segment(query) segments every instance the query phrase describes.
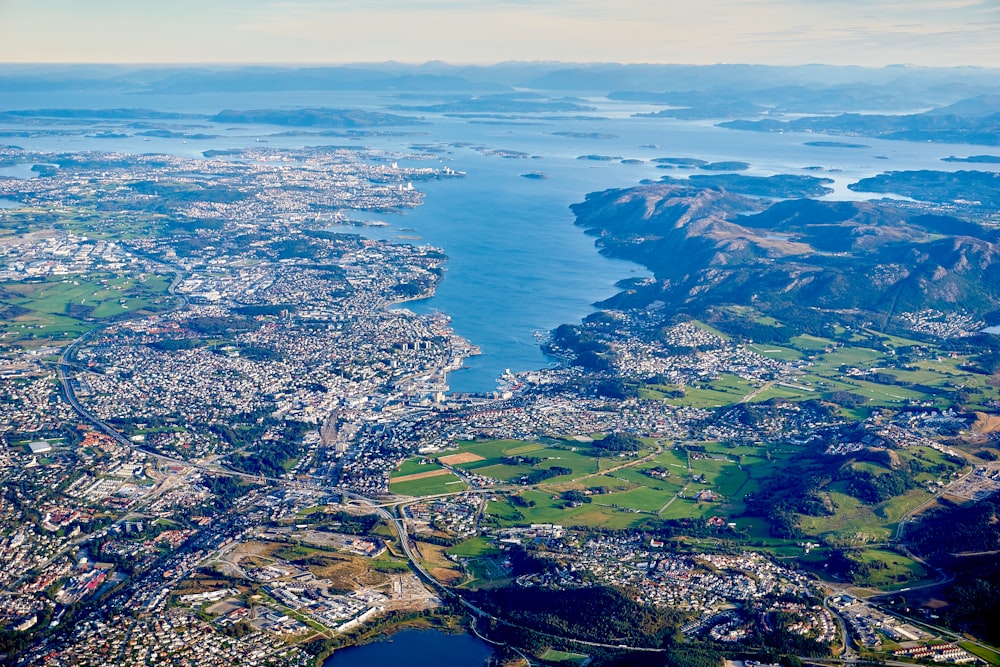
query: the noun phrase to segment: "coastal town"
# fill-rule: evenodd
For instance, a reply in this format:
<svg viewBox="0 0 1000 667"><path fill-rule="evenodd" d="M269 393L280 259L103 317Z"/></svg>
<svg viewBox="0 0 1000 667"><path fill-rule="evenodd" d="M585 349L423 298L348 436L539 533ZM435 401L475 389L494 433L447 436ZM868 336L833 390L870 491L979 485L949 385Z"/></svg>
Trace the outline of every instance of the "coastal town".
<svg viewBox="0 0 1000 667"><path fill-rule="evenodd" d="M452 169L398 166L426 156L342 148L292 150L255 147L192 158L111 153L42 156L4 147L0 159L59 165L37 179L0 179L0 195L19 204L0 210L0 223L16 232L0 238L0 287L4 300L0 340L0 617L7 660L16 665L304 665L391 617L429 617L466 606L449 586L473 577L551 591L606 586L633 592L634 602L682 614L682 638L734 646L764 629L793 635L838 656L852 641L872 650L903 639L933 647L943 634L910 629L844 597L830 606L816 572L784 566L764 549L759 526L722 508L751 502L764 483L745 471L757 461L797 457L810 446L825 460L877 449L896 468L901 453L926 461L914 506L942 495L982 498L999 488L995 464L972 466L947 438L972 426L968 417L905 390L863 420L810 396L834 386L875 396L880 372L945 356L927 347L908 346L906 363L866 352L828 374L822 356L844 354L842 343L818 341L808 355L732 338L701 321L666 322L660 310L604 310L575 328L573 335L604 346L588 358L556 330L546 348L561 364L502 376L495 391L472 394L449 392L448 376L479 350L453 330L446 314L416 314L406 303L435 293L447 261L446 249L368 239L353 215L419 206L421 180L462 177ZM900 317L909 330L946 339L963 337L982 323L929 310ZM547 498L560 513L598 508L619 522L620 531L522 519ZM660 535L682 518L701 540L694 549ZM981 659L958 647L930 650L936 661L969 662ZM401 493L399 484L441 478L442 487L423 493ZM514 442L498 456L476 453L475 442ZM610 433L634 438L629 448L600 451ZM781 554L809 554L801 539L780 542ZM545 566L523 573L515 562L523 551ZM722 470L745 474L740 486L722 482ZM758 411L753 401L767 392L783 392ZM691 516L672 515L670 507L697 509ZM461 554L462 544L475 544L481 553Z"/></svg>

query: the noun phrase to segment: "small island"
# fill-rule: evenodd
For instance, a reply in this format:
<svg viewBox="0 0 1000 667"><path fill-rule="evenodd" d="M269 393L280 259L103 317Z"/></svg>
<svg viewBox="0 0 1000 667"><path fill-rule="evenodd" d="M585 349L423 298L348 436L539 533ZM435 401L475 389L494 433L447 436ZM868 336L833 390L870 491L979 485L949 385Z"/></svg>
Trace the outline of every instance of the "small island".
<svg viewBox="0 0 1000 667"><path fill-rule="evenodd" d="M992 155L974 155L963 158L954 156L943 158L941 160L947 162L970 163L979 163L1000 164L1000 156Z"/></svg>
<svg viewBox="0 0 1000 667"><path fill-rule="evenodd" d="M709 163L705 160L701 160L696 158L682 157L660 157L651 160L653 163L687 167L700 167Z"/></svg>
<svg viewBox="0 0 1000 667"><path fill-rule="evenodd" d="M815 147L844 148L857 149L871 147L866 144L825 140L820 140L818 141L813 141L803 142L805 146Z"/></svg>
<svg viewBox="0 0 1000 667"><path fill-rule="evenodd" d="M530 171L532 172L522 173L520 176L523 178L535 180L543 180L548 179L548 175L543 172L537 171Z"/></svg>
<svg viewBox="0 0 1000 667"><path fill-rule="evenodd" d="M618 138L618 135L608 133L596 132L586 132L564 131L556 131L547 133L554 136L559 136L569 138L594 139L614 139Z"/></svg>
<svg viewBox="0 0 1000 667"><path fill-rule="evenodd" d="M740 161L721 161L705 164L700 166L700 169L708 171L746 171L750 166L748 163Z"/></svg>

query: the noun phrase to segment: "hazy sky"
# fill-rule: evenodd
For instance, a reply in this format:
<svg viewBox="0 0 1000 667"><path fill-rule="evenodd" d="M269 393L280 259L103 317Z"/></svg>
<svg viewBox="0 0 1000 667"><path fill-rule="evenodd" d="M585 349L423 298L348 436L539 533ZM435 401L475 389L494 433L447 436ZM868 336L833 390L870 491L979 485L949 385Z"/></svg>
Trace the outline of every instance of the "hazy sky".
<svg viewBox="0 0 1000 667"><path fill-rule="evenodd" d="M490 63L505 60L535 60L698 63L739 62L778 64L816 63L875 65L895 64L1000 66L1000 0L243 0L0 0L0 62L179 63L326 63L442 60L454 63Z"/></svg>

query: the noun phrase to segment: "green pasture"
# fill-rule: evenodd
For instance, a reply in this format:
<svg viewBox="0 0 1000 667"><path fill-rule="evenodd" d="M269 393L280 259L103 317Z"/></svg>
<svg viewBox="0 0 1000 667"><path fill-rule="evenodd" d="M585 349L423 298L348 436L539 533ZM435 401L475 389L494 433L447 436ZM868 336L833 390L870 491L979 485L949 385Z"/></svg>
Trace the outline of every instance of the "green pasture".
<svg viewBox="0 0 1000 667"><path fill-rule="evenodd" d="M641 514L634 511L601 506L597 502L608 495L595 496L594 502L571 507L556 494L551 494L534 491L525 491L521 495L525 502L534 503L531 507L516 506L508 499L494 501L488 504L486 513L498 520L501 525L509 526L522 525L533 523L553 523L566 526L583 527L603 527L611 529L623 529L631 527L648 518L649 514Z"/></svg>
<svg viewBox="0 0 1000 667"><path fill-rule="evenodd" d="M921 346L926 345L923 342L899 336L876 331L869 329L865 329L865 332L876 338L880 339L887 347L894 348Z"/></svg>
<svg viewBox="0 0 1000 667"><path fill-rule="evenodd" d="M791 400L802 400L818 397L817 393L776 384L761 392L754 397L751 402L757 403L777 398L781 398Z"/></svg>
<svg viewBox="0 0 1000 667"><path fill-rule="evenodd" d="M657 478L643 473L642 471L660 467L654 464L643 464L645 465L619 470L605 476L639 486L643 486L653 490L674 493L686 483L686 476L672 471L670 476L664 479ZM589 484L590 480L583 480Z"/></svg>
<svg viewBox="0 0 1000 667"><path fill-rule="evenodd" d="M7 336L17 339L36 337L76 337L94 327L84 319L101 320L127 313L165 305L169 299L166 293L170 280L161 276L151 276L142 283L130 278L116 277L110 274L96 274L86 277L77 275L6 283L0 302L0 310L9 307L24 311L19 314L8 312L0 326L0 330Z"/></svg>
<svg viewBox="0 0 1000 667"><path fill-rule="evenodd" d="M885 549L866 549L860 553L861 560L869 565L870 573L865 581L866 585L885 590L911 586L915 583L929 578L932 574L920 563L904 555Z"/></svg>
<svg viewBox="0 0 1000 667"><path fill-rule="evenodd" d="M456 450L451 450L441 453L441 457L452 454L470 452L488 460L497 459L508 456L529 455L546 446L535 442L519 440L498 439L498 440L464 441L458 441ZM471 464L462 464L463 468Z"/></svg>
<svg viewBox="0 0 1000 667"><path fill-rule="evenodd" d="M425 462L429 460L425 457L421 456L408 459L401 464L392 472L391 477L399 477L442 469L444 467L433 461Z"/></svg>
<svg viewBox="0 0 1000 667"><path fill-rule="evenodd" d="M473 471L477 474L497 479L504 482L508 482L524 475L532 467L528 466L514 466L502 464L495 464L481 467L469 468L465 465L460 467Z"/></svg>
<svg viewBox="0 0 1000 667"><path fill-rule="evenodd" d="M688 456L686 450L676 448L672 448L664 451L656 456L653 460L665 466L677 466L688 469Z"/></svg>
<svg viewBox="0 0 1000 667"><path fill-rule="evenodd" d="M835 343L828 339L814 336L807 334L802 334L792 337L789 341L795 349L806 351L821 350L831 346Z"/></svg>
<svg viewBox="0 0 1000 667"><path fill-rule="evenodd" d="M730 336L715 328L701 321L697 320L692 320L691 323L696 326L725 340L730 340Z"/></svg>
<svg viewBox="0 0 1000 667"><path fill-rule="evenodd" d="M665 491L640 486L626 491L604 494L593 498L594 503L603 506L609 506L630 511L652 513L657 513L667 502L670 498L676 495L676 490L672 493Z"/></svg>
<svg viewBox="0 0 1000 667"><path fill-rule="evenodd" d="M962 641L957 644L974 655L978 656L991 665L1000 665L1000 653L980 645L971 641Z"/></svg>
<svg viewBox="0 0 1000 667"><path fill-rule="evenodd" d="M584 665L588 663L590 659L588 655L557 650L552 648L547 648L538 658L548 663L556 663L574 665Z"/></svg>
<svg viewBox="0 0 1000 667"><path fill-rule="evenodd" d="M900 386L878 384L864 380L854 379L855 386L851 391L861 395L871 397L873 404L886 405L897 405L910 400L924 400L932 397L922 392Z"/></svg>
<svg viewBox="0 0 1000 667"><path fill-rule="evenodd" d="M452 473L448 474L401 482L390 482L390 492L401 495L414 496L426 496L464 491L468 486Z"/></svg>
<svg viewBox="0 0 1000 667"><path fill-rule="evenodd" d="M474 558L497 555L499 551L490 539L482 537L475 537L464 541L448 549L447 553L455 557Z"/></svg>
<svg viewBox="0 0 1000 667"><path fill-rule="evenodd" d="M839 368L843 366L857 368L864 370L874 366L878 366L880 361L883 357L883 353L867 348L842 346L831 352L818 355L812 371L827 374L832 373L839 376Z"/></svg>
<svg viewBox="0 0 1000 667"><path fill-rule="evenodd" d="M668 499L670 505L665 505L659 512L660 518L665 519L700 518L708 518L722 512L722 508L719 503L714 503L700 502L690 498L683 498L677 497L672 500Z"/></svg>
<svg viewBox="0 0 1000 667"><path fill-rule="evenodd" d="M927 500L930 495L922 489L917 489L875 505L868 505L847 494L843 482L835 482L826 489L837 509L833 516L816 517L800 515L800 527L806 535L823 538L832 543L844 546L856 546L887 541L892 535L900 519L907 513Z"/></svg>
<svg viewBox="0 0 1000 667"><path fill-rule="evenodd" d="M723 373L713 380L694 383L684 387L684 396L680 398L666 398L666 402L671 405L707 408L731 404L737 402L756 388L755 384L738 376L727 373Z"/></svg>
<svg viewBox="0 0 1000 667"><path fill-rule="evenodd" d="M561 481L599 472L602 461L609 458L600 456L601 451L587 444L567 441L565 445L552 446L515 440L493 440L473 443L463 443L459 448L458 452L469 452L484 458L480 460L459 464L456 467L504 481L514 480L534 470L551 468L556 466L570 469L573 473L544 480L541 484L557 483ZM516 456L525 456L542 460L536 465L514 465L503 463L501 459Z"/></svg>

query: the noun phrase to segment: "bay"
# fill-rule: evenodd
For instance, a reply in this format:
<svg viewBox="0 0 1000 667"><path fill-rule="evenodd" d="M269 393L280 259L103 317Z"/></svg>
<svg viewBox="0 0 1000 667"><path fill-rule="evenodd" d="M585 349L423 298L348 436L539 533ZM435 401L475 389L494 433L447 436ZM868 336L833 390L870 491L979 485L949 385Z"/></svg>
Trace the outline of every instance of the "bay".
<svg viewBox="0 0 1000 667"><path fill-rule="evenodd" d="M482 355L466 360L466 368L448 375L452 391L489 392L505 369L524 371L552 363L541 351L537 335L564 323L575 323L594 310L594 303L613 295L619 280L647 275L643 267L601 256L591 237L575 226L570 204L583 200L587 193L668 176L682 178L698 171L658 168L652 159L667 156L749 162L747 175L804 174L833 178L831 199L869 199L883 196L847 190L848 183L889 170L919 169L956 170L964 165L940 161L942 157L987 151L985 147L864 139L869 148L853 150L807 144L826 137L819 134L742 132L715 127L711 122L632 117L633 113L654 110L653 106L595 98L588 100L597 110L572 120L538 116L514 121L457 118L438 113L420 114L426 124L379 130L361 137L330 137L288 134L289 127L213 123L199 120L184 130L189 139L127 135L130 130L101 137L81 123L82 134L18 137L16 142L27 150L54 151L102 150L200 157L204 150L253 147L298 148L317 145L354 145L392 154L420 154L420 159L398 158L403 165L448 167L466 173L466 178L414 183L426 196L422 206L397 214L356 214L357 219L385 221L386 227L346 227L342 230L400 242L440 246L448 256L444 278L433 298L404 306L417 312L445 312L456 332L482 348ZM283 95L279 101L264 93L179 96L81 96L70 103L44 95L18 100L18 106L45 108L68 106L87 108L145 107L173 111L213 113L221 109L302 106L348 107L384 111L393 99L369 94L316 93ZM577 159L589 155L613 158L605 160ZM998 170L998 165L976 165L985 170ZM534 171L545 178L523 178Z"/></svg>
<svg viewBox="0 0 1000 667"><path fill-rule="evenodd" d="M24 179L37 177L38 173L32 170L34 165L29 163L21 163L13 165L0 167L0 177L6 177Z"/></svg>
<svg viewBox="0 0 1000 667"><path fill-rule="evenodd" d="M468 634L449 634L434 630L402 630L376 642L337 651L323 663L323 667L369 667L373 665L405 665L409 667L437 667L441 665L452 667L481 667L494 652L486 643Z"/></svg>

